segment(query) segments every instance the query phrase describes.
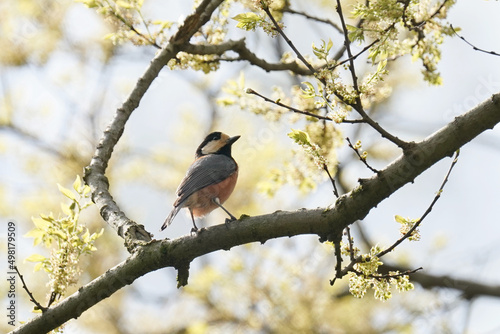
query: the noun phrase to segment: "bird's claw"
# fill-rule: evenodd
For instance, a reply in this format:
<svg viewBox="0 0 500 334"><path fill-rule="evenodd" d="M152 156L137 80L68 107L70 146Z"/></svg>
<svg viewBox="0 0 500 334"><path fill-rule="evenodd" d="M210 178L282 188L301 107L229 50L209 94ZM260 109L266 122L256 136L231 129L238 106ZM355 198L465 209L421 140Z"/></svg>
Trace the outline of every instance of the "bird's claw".
<svg viewBox="0 0 500 334"><path fill-rule="evenodd" d="M238 219L233 216L230 217L232 218L226 218L225 221L226 228L229 228L229 224L232 222L237 220Z"/></svg>
<svg viewBox="0 0 500 334"><path fill-rule="evenodd" d="M206 229L205 227L199 228L201 229L195 228L193 227L191 230L191 234L195 233L193 234L197 235L205 231Z"/></svg>

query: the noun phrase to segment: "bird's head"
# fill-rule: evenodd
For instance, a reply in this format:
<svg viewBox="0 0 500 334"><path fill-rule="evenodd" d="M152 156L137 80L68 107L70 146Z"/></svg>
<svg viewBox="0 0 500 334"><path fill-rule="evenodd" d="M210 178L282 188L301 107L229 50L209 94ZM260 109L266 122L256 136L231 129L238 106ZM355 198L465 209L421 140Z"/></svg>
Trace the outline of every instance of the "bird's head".
<svg viewBox="0 0 500 334"><path fill-rule="evenodd" d="M221 132L212 132L207 136L199 146L196 151L196 158L206 155L213 154L223 154L231 157L231 148L232 144L240 138L240 135L231 137Z"/></svg>

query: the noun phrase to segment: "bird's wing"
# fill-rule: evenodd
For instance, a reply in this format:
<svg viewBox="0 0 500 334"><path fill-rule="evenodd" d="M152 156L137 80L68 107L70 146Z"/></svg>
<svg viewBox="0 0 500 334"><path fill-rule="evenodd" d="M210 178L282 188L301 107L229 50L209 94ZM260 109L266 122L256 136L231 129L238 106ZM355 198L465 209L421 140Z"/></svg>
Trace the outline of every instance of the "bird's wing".
<svg viewBox="0 0 500 334"><path fill-rule="evenodd" d="M173 206L178 206L187 199L190 195L199 190L210 185L218 183L224 180L236 171L237 165L233 158L217 154L204 156L198 159L191 165L177 190L178 198Z"/></svg>

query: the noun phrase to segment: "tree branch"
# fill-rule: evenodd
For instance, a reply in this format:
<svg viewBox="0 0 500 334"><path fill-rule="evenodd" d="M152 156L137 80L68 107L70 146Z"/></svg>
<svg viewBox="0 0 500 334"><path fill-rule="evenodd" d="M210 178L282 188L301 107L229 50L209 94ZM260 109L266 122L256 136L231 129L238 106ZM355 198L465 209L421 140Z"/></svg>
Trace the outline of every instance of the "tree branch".
<svg viewBox="0 0 500 334"><path fill-rule="evenodd" d="M359 56L359 54L354 57L351 51L347 28L341 8L340 0L337 0L337 11L341 21L344 34L344 45L348 55L349 68L351 73L354 89L357 94L355 103L348 103L342 96L337 93L333 93L342 101L351 106L359 113L363 120L382 136L392 142L403 150L407 150L411 147L411 143L406 142L393 135L380 126L380 124L372 119L365 111L362 105L359 93L358 80L355 72L354 63L355 58ZM302 55L298 50L293 43L287 36L276 21L267 5L263 4L262 8L271 20L275 28L298 57L310 71L314 75L317 71ZM318 78L325 86L327 86L325 80ZM367 50L362 50L362 52L366 51Z"/></svg>
<svg viewBox="0 0 500 334"><path fill-rule="evenodd" d="M321 120L326 121L333 121L333 119L329 117L315 114L310 112L301 110L290 106L286 105L279 101L275 101L261 94L250 88L249 87L246 91L247 94L255 95L261 98L266 102L271 103L280 107L285 108L293 112L301 114ZM361 123L365 123L365 121L361 119L357 119L353 120L344 119L341 123L347 123L352 124Z"/></svg>
<svg viewBox="0 0 500 334"><path fill-rule="evenodd" d="M358 79L356 74L355 65L354 61L356 57L353 56L350 45L350 41L348 36L348 32L343 13L340 0L337 0L337 10L341 23L344 34L344 42L347 53L349 64L349 71L350 71L353 84L353 88L356 93L356 100L354 104L350 104L360 115L364 121L368 124L375 130L381 134L381 136L389 140L395 144L402 149L407 149L410 145L404 141L393 135L387 131L383 128L366 113L362 105L358 83ZM362 50L363 53L365 50Z"/></svg>
<svg viewBox="0 0 500 334"><path fill-rule="evenodd" d="M282 37L302 62L311 72L311 73L315 73L316 71L312 65L306 60L298 50L293 43L287 36L281 28L278 23L275 19L267 5L263 4L262 8L264 11L268 16L272 22L275 28Z"/></svg>
<svg viewBox="0 0 500 334"><path fill-rule="evenodd" d="M494 51L488 51L484 49L476 47L476 46L471 43L462 36L458 34L458 33L453 26L453 25L450 24L450 27L456 36L458 37L467 44L473 48L473 50L478 51L492 55L496 56L500 56L500 53L498 53Z"/></svg>
<svg viewBox="0 0 500 334"><path fill-rule="evenodd" d="M356 99L356 103L361 107L360 93L358 85L358 79L356 74L353 55L350 46L350 41L348 35L348 30L344 18L343 14L340 0L337 0L337 4L336 8L341 22L342 29L344 36L344 43L347 53L349 61L349 68L351 75L353 83L353 87L357 95Z"/></svg>
<svg viewBox="0 0 500 334"><path fill-rule="evenodd" d="M358 149L354 147L349 138L350 137L346 137L346 140L348 144L348 148L349 146L355 153L361 162L370 170L375 173L376 173L380 172L376 169L370 166L366 160L366 158L361 155L363 154L360 154Z"/></svg>
<svg viewBox="0 0 500 334"><path fill-rule="evenodd" d="M337 32L342 33L342 28L332 21L331 20L319 18L308 14L304 12L294 10L290 8L285 8L284 10L283 8L283 13L295 14L301 16L305 17L307 19L314 21L323 23L329 25L334 28Z"/></svg>
<svg viewBox="0 0 500 334"><path fill-rule="evenodd" d="M290 71L298 75L312 75L313 73L308 69L299 65L297 62L281 63L270 63L263 59L258 57L246 47L245 38L238 40L230 40L217 45L199 44L187 44L183 49L183 51L193 54L204 55L223 55L225 52L230 51L236 52L241 58L231 59L220 58L219 61L247 61L251 64L256 66L268 72L275 71Z"/></svg>
<svg viewBox="0 0 500 334"><path fill-rule="evenodd" d="M130 251L137 242L146 242L152 240L149 232L145 231L144 227L129 219L120 209L109 192L109 183L105 173L114 148L123 133L125 125L133 111L138 107L142 98L163 67L188 43L190 39L210 18L212 13L220 4L224 0L203 0L193 13L187 17L177 31L171 38L166 47L162 49L152 61L122 106L118 108L114 117L104 132L89 166L85 168L84 180L90 187L92 191L92 199L99 209L101 215L106 222L117 231L118 235L125 239L125 243Z"/></svg>
<svg viewBox="0 0 500 334"><path fill-rule="evenodd" d="M147 273L166 267L173 267L182 270L184 284L187 277L185 272L193 259L218 250L228 250L235 246L253 242L264 243L271 238L288 237L304 234L315 234L321 236L322 240L331 239L340 234L344 228L367 215L371 209L440 160L451 155L462 146L484 131L493 128L500 120L500 92L468 112L460 116L427 138L415 144L377 174L368 179L363 180L357 188L339 198L333 208L323 208L290 212L278 211L274 213L253 217L242 217L237 221L210 227L193 236L186 236L172 240L153 241L137 249L128 259L81 288L75 293L15 330L11 333L43 333L54 329L72 318L77 318L86 310ZM412 275L422 275L420 272Z"/></svg>
<svg viewBox="0 0 500 334"><path fill-rule="evenodd" d="M323 169L327 174L331 182L333 190L334 195L337 199L339 197L339 193L336 185L335 180L332 176L330 172L326 163L322 165Z"/></svg>
<svg viewBox="0 0 500 334"><path fill-rule="evenodd" d="M445 186L449 179L450 174L457 162L459 154L459 150L456 150L455 156L449 169L444 179L433 200L429 206L426 210L414 225L400 238L389 247L382 251L375 256L379 257L379 258L387 254L393 250L406 239L410 238L417 229L432 210L434 206L440 198Z"/></svg>
<svg viewBox="0 0 500 334"><path fill-rule="evenodd" d="M318 119L323 120L332 121L332 119L331 118L315 114L292 107L284 104L278 101L275 101L262 95L254 90L250 88L249 87L246 91L247 94L250 94L255 95L261 98L265 101L276 105L280 107L285 108L293 112L301 114Z"/></svg>
<svg viewBox="0 0 500 334"><path fill-rule="evenodd" d="M426 273L420 271L411 275L411 281L419 284L425 288L448 288L458 290L463 292L463 297L467 299L479 296L483 296L500 297L500 285L492 285L482 284L475 281L454 278L447 275L434 275ZM379 268L381 272L398 271L402 272L408 270L408 268L403 266L393 265L386 263Z"/></svg>
<svg viewBox="0 0 500 334"><path fill-rule="evenodd" d="M40 311L44 312L48 309L47 308L43 306L38 302L29 289L26 284L23 276L20 272L17 266L14 266L14 268L20 279L22 284L23 289L25 290L28 295L30 299L35 305L35 309L42 310Z"/></svg>

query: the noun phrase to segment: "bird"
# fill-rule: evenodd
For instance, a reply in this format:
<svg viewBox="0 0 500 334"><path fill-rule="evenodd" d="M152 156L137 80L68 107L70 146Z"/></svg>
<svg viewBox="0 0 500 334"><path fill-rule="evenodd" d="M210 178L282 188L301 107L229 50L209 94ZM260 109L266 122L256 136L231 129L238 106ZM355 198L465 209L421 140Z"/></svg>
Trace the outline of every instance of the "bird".
<svg viewBox="0 0 500 334"><path fill-rule="evenodd" d="M240 137L239 135L231 137L224 133L220 132L211 132L206 137L198 147L195 154L195 159L188 169L176 192L177 198L173 205L173 209L167 217L161 227L161 232L170 225L181 208L188 207L193 223L192 233L198 231L195 221L195 217L202 217L219 207L225 211L231 218L226 220L226 224L237 219L222 205L229 197L235 188L238 176L238 165L231 155L231 150L232 146Z"/></svg>

